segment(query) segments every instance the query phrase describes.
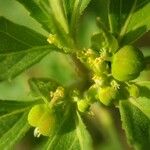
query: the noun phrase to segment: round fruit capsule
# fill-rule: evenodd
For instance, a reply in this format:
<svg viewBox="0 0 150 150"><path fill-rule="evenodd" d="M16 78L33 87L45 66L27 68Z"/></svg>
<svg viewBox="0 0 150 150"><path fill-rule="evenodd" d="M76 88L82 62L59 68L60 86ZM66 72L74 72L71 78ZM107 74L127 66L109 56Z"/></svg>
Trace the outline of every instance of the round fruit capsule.
<svg viewBox="0 0 150 150"><path fill-rule="evenodd" d="M28 123L32 126L37 127L39 120L42 116L45 109L45 104L39 104L34 106L33 106L30 111L28 115Z"/></svg>
<svg viewBox="0 0 150 150"><path fill-rule="evenodd" d="M132 80L138 77L140 73L143 69L144 65L144 57L142 53L139 49L129 45L122 47L117 53L115 53L113 57L112 68L112 74L114 78L120 81L127 81Z"/></svg>
<svg viewBox="0 0 150 150"><path fill-rule="evenodd" d="M89 104L90 102L90 104L94 102L96 99L96 97L98 86L95 84L93 85L84 93L84 98L85 96L86 102L87 100Z"/></svg>
<svg viewBox="0 0 150 150"><path fill-rule="evenodd" d="M52 131L53 131L56 119L55 121L55 117L53 113L48 111L47 109L40 119L38 123L38 127L40 134L44 135L45 136L49 136Z"/></svg>
<svg viewBox="0 0 150 150"><path fill-rule="evenodd" d="M84 112L88 111L90 106L88 102L85 100L81 100L77 102L78 109L80 112Z"/></svg>
<svg viewBox="0 0 150 150"><path fill-rule="evenodd" d="M112 104L112 101L116 99L118 92L118 90L110 86L106 86L108 87L101 88L99 89L98 94L97 96L100 101L105 105L108 106Z"/></svg>

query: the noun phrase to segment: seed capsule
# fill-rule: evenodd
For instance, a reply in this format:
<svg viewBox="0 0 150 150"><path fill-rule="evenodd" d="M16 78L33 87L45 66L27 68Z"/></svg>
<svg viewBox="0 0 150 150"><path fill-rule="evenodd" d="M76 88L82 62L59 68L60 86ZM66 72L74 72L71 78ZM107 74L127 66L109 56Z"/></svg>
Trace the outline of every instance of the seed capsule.
<svg viewBox="0 0 150 150"><path fill-rule="evenodd" d="M28 115L28 122L31 126L36 127L37 127L39 120L42 116L43 114L43 112L45 108L45 104L38 104L40 105L36 105L32 107Z"/></svg>
<svg viewBox="0 0 150 150"><path fill-rule="evenodd" d="M90 106L88 102L85 100L81 100L77 102L78 109L80 112L84 112L88 111Z"/></svg>
<svg viewBox="0 0 150 150"><path fill-rule="evenodd" d="M50 113L52 112L46 111L42 116L39 121L38 124L39 131L42 135L47 136L51 135L49 134L53 131L55 124L55 120L56 122L54 114Z"/></svg>
<svg viewBox="0 0 150 150"><path fill-rule="evenodd" d="M53 131L55 124L56 118L53 112L48 108L46 104L38 104L40 105L36 105L32 107L28 115L28 121L31 126L36 127L35 130L34 135L37 137L41 136L39 135L49 136L51 132L52 131Z"/></svg>
<svg viewBox="0 0 150 150"><path fill-rule="evenodd" d="M138 77L140 73L143 69L144 65L144 57L142 53L139 49L129 45L122 47L115 55L114 54L112 65L112 74L114 78L120 81L127 81L132 80Z"/></svg>
<svg viewBox="0 0 150 150"><path fill-rule="evenodd" d="M98 98L104 105L108 106L112 104L112 101L116 99L118 92L118 90L110 86L106 86L108 87L101 88L99 89L98 94Z"/></svg>

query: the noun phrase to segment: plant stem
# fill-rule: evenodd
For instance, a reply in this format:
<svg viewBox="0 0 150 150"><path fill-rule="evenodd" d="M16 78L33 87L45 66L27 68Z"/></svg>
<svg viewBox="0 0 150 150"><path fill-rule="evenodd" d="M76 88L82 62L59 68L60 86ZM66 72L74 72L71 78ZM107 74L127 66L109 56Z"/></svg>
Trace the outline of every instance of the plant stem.
<svg viewBox="0 0 150 150"><path fill-rule="evenodd" d="M79 78L79 81L77 86L79 86L79 89L82 90L90 86L91 81L89 72L90 72L86 66L77 58L75 54L71 54L70 57L71 57L75 67L75 70Z"/></svg>

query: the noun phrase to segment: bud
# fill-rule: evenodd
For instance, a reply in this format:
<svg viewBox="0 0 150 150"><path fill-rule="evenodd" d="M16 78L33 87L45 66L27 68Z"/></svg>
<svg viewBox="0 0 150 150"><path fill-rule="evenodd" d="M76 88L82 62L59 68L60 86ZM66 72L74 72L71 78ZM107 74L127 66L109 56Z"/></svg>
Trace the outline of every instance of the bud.
<svg viewBox="0 0 150 150"><path fill-rule="evenodd" d="M33 106L30 111L28 115L28 122L31 126L36 127L34 133L35 136L38 137L41 135L48 136L49 136L52 131L53 131L55 124L56 119L55 115L52 110L48 108L46 104L39 104L34 106Z"/></svg>

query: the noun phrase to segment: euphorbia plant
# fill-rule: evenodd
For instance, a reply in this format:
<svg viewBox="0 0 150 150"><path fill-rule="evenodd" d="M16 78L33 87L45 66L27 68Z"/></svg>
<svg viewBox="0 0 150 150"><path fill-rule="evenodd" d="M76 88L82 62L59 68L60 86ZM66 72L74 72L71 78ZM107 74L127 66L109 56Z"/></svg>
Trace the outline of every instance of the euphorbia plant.
<svg viewBox="0 0 150 150"><path fill-rule="evenodd" d="M66 86L53 79L47 78L31 78L29 81L30 88L33 95L33 101L29 102L6 101L0 100L0 123L8 125L0 130L0 149L11 149L18 140L20 140L30 127L34 127L34 137L47 136L46 142L42 145L41 149L71 150L92 150L92 139L82 119L88 116L95 117L95 103L103 115L100 120L104 123L109 122L105 112L113 107L119 109L122 123L129 143L136 149L147 150L150 146L150 98L149 94L150 90L150 82L136 80L147 66L149 62L149 57L145 57L142 51L138 48L134 42L150 29L150 21L149 16L150 4L150 0L114 0L59 0L17 0L27 9L32 17L41 24L43 29L48 33L47 37L23 26L15 24L1 16L0 21L0 80L11 80L25 70L41 60L41 59L52 51L56 51L69 56L73 62L72 64L78 76L78 80ZM84 45L81 41L81 23L83 20L84 12L88 14L88 7L94 4L99 8L94 12L98 15L92 20L97 26L97 30L85 38L88 42ZM88 20L84 27L88 26ZM116 148L121 149L120 145Z"/></svg>

